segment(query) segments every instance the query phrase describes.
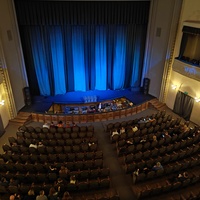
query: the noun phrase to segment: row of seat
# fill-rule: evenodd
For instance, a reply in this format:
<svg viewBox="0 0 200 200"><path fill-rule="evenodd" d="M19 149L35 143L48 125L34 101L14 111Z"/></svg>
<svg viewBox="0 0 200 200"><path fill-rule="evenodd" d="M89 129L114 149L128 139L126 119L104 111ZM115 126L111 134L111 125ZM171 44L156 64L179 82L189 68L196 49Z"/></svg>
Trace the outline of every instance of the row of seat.
<svg viewBox="0 0 200 200"><path fill-rule="evenodd" d="M7 150L3 152L10 154L33 154L37 155L44 154L51 154L68 153L79 153L94 152L98 150L99 150L98 145L99 144L93 143L89 145L87 144L76 145L66 146L44 146L36 148L32 147L26 147L19 145L14 145L10 147L3 145L4 150L6 148Z"/></svg>
<svg viewBox="0 0 200 200"><path fill-rule="evenodd" d="M17 138L35 139L43 140L46 139L69 139L82 138L86 138L93 137L94 133L94 131L89 131L85 132L82 131L78 132L74 132L70 133L66 132L60 133L42 132L41 133L33 132L17 132L16 134Z"/></svg>
<svg viewBox="0 0 200 200"><path fill-rule="evenodd" d="M198 137L198 140L194 140L195 138L192 140L184 140L174 143L170 143L165 146L160 146L159 148L153 147L155 148L145 148L146 146L139 144L136 146L132 145L128 147L125 155L124 156L124 160L126 164L126 160L129 160L133 156L135 160L139 160L142 158L151 158L155 157L162 156L165 154L169 154L169 155L174 151L175 151L181 155L181 151L182 153L185 152L189 155L189 154L196 153L199 149L199 145L200 137ZM127 159L128 157L129 159Z"/></svg>
<svg viewBox="0 0 200 200"><path fill-rule="evenodd" d="M134 172L131 170L134 170L132 162L135 162L139 165L137 166L142 165L142 166L145 164L141 164L144 162L146 163L145 165L149 165L149 167L151 167L157 162L166 163L175 162L178 160L184 159L185 158L189 156L192 156L199 152L199 144L195 145L190 146L192 147L187 147L183 149L176 150L171 148L172 147L174 146L170 145L169 146L170 148L162 147L163 151L160 151L157 149L150 151L149 150L145 152L144 153L140 152L134 155L135 154L129 154L124 157L126 173L130 173ZM130 164L131 166L128 165Z"/></svg>
<svg viewBox="0 0 200 200"><path fill-rule="evenodd" d="M132 164L129 169L129 171L131 167L133 169L131 170L140 169L140 172L138 176L134 175L134 173L132 174L133 176L133 182L134 184L137 183L151 179L155 179L156 177L160 177L164 175L169 175L173 173L179 173L180 170L186 170L189 168L195 167L199 166L200 163L198 159L200 159L199 158L198 154L191 159L189 158L181 161L177 161L163 164L163 169L156 171L149 170L148 173L143 172L142 170L144 169L143 166L148 167L151 169L153 165L152 166L153 162L149 163L142 162L135 164L137 163Z"/></svg>
<svg viewBox="0 0 200 200"><path fill-rule="evenodd" d="M116 147L121 147L124 145L124 141L129 141L131 138L134 145L139 144L142 139L144 139L148 142L153 140L153 136L155 135L158 143L164 141L164 143L180 141L181 140L188 137L193 137L197 135L195 134L194 133L194 129L190 129L189 131L183 132L178 131L179 129L179 127L175 127L177 128L172 128L162 131L154 131L154 133L148 133L144 135L135 135L135 133L132 137L128 137L128 135L124 138L119 138L119 139L115 141L116 145ZM170 136L166 137L164 135L164 131L167 131L169 135ZM154 141L155 143L157 142L155 141ZM114 138L115 134L113 137ZM162 141L159 141L160 140Z"/></svg>
<svg viewBox="0 0 200 200"><path fill-rule="evenodd" d="M139 138L144 137L148 139L153 135L158 135L158 138L160 135L158 134L162 134L164 131L168 131L170 135L171 134L179 133L180 129L180 126L176 125L178 126L172 127L168 125L165 123L160 124L162 125L156 125L155 127L151 126L152 127L146 128L146 127L140 130L137 130L135 133L134 131L130 129L128 130L124 133L120 134L110 135L110 139L112 143L117 142L120 140L125 139L129 139L138 137ZM190 133L191 132L196 130L195 129L191 129Z"/></svg>
<svg viewBox="0 0 200 200"><path fill-rule="evenodd" d="M151 116L141 117L143 118L131 120L127 121L111 123L107 124L106 129L107 132L109 133L113 131L115 129L120 129L121 127L125 127L123 128L128 129L133 126L137 126L140 129L152 127L155 127L157 125L161 125L162 123L166 123L167 125L172 127L180 124L181 118L179 118L173 119L171 115L167 115L165 114L162 116L156 116L156 114L152 114ZM141 124L140 120L147 119L149 118L154 119L153 121L149 121L147 120L142 123Z"/></svg>
<svg viewBox="0 0 200 200"><path fill-rule="evenodd" d="M48 168L46 168L46 172L44 172L45 167L44 169L43 167L43 171L37 171L37 169L36 168L30 169L30 166L25 166L23 171L11 172L13 171L8 171L5 173L1 172L1 176L2 176L8 180L12 179L17 180L17 184L28 184L35 183L39 184L44 183L52 183L56 182L58 178L62 178L64 181L65 179L64 183L69 182L71 176L75 176L76 177L76 181L89 180L101 178L105 178L109 177L110 173L110 169L108 168L102 168L85 170L71 171L66 174L67 173L57 173L59 172L52 171Z"/></svg>
<svg viewBox="0 0 200 200"><path fill-rule="evenodd" d="M11 154L7 153L1 154L1 158L5 161L3 162L11 161L14 163L22 163L20 164L29 163L43 163L48 162L46 163L50 162L48 161L61 163L64 162L81 161L88 160L92 160L96 159L103 158L103 152L100 150L96 151L89 152L81 153L83 152L73 153L60 153L38 154L40 155L34 154L17 154L13 153Z"/></svg>
<svg viewBox="0 0 200 200"><path fill-rule="evenodd" d="M80 181L75 184L67 183L64 185L60 185L61 189L61 191L67 191L71 193L75 193L80 192L92 190L103 189L108 189L110 186L110 178L108 177L106 178L101 178L103 179L97 178L95 181L94 179L92 180ZM53 183L49 184L48 183L44 185L43 184L39 184L34 186L32 186L29 184L22 185L16 186L8 186L8 187L0 185L0 193L3 194L9 193L12 194L20 194L24 195L28 193L28 191L30 188L34 189L35 193L39 195L39 191L43 189L46 193L47 194L49 193L49 189L54 185Z"/></svg>
<svg viewBox="0 0 200 200"><path fill-rule="evenodd" d="M132 144L127 144L126 140L125 143L126 145L117 148L117 152L119 156L121 155L126 156L130 154L136 153L137 154L138 152L141 153L146 157L151 156L153 157L158 156L164 153L169 153L173 151L177 151L177 150L191 146L193 143L193 147L192 148L194 152L194 149L198 148L198 144L196 147L195 145L196 143L197 145L200 140L200 136L199 135L192 138L186 138L176 142L170 142L171 140L167 142L167 140L163 139L162 139L158 141L154 141L150 142L140 143L136 145Z"/></svg>
<svg viewBox="0 0 200 200"><path fill-rule="evenodd" d="M147 199L152 196L156 196L159 198L163 198L158 196L164 194L168 192L172 193L175 190L179 190L186 187L190 186L194 184L196 184L200 182L200 176L199 171L197 175L197 173L194 175L193 173L192 176L186 179L182 182L178 181L172 182L167 181L163 184L158 184L151 187L147 187L142 189L138 194L138 199ZM199 170L193 169L190 171L197 171ZM185 199L183 196L178 198L182 199ZM193 199L191 194L188 195L192 197L190 198ZM187 199L191 199L189 198L188 198Z"/></svg>
<svg viewBox="0 0 200 200"><path fill-rule="evenodd" d="M90 125L91 126L82 126L78 127L80 126L64 127L49 127L51 128L43 127L44 128L40 127L25 126L21 126L18 128L18 132L26 133L24 132L35 133L33 132L38 133L64 133L81 132L88 132L86 131L93 132L94 130L94 126Z"/></svg>
<svg viewBox="0 0 200 200"><path fill-rule="evenodd" d="M168 161L172 161L192 155L199 152L200 147L199 144L195 144L197 145L192 145L192 146L179 149L171 148L174 146L172 145L167 146L170 148L166 148L165 146L159 149L155 149L151 151L149 150L148 150L144 152L139 152L135 154L131 153L124 156L124 163L127 164L128 164L134 161L137 162L141 161L142 160L156 159L160 162L165 163Z"/></svg>
<svg viewBox="0 0 200 200"><path fill-rule="evenodd" d="M38 144L38 142L42 142L43 145L48 146L56 146L73 145L78 145L84 143L98 143L98 141L96 137L92 136L92 137L83 138L65 139L32 139L17 138L17 139L14 137L9 137L8 139L10 146L15 145L19 145L28 146L28 148L30 144Z"/></svg>

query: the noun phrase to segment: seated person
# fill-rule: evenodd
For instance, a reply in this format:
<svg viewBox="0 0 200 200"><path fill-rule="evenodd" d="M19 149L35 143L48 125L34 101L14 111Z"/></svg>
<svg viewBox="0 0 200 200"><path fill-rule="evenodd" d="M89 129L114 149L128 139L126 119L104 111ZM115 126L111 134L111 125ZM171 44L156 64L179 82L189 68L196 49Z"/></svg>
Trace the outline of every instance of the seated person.
<svg viewBox="0 0 200 200"><path fill-rule="evenodd" d="M157 141L157 137L158 136L154 135L153 134L152 141Z"/></svg>
<svg viewBox="0 0 200 200"><path fill-rule="evenodd" d="M59 121L59 124L58 122L57 127L63 127L63 122L61 121Z"/></svg>
<svg viewBox="0 0 200 200"><path fill-rule="evenodd" d="M155 118L149 118L149 122L151 122L155 121Z"/></svg>
<svg viewBox="0 0 200 200"><path fill-rule="evenodd" d="M189 178L188 173L187 172L183 172L183 174L179 174L177 178L177 182L178 181L182 182Z"/></svg>
<svg viewBox="0 0 200 200"><path fill-rule="evenodd" d="M114 131L113 131L111 136L113 137L115 135L119 135L118 131L116 130L118 129L114 129Z"/></svg>
<svg viewBox="0 0 200 200"><path fill-rule="evenodd" d="M73 176L70 176L70 182L71 184L75 184L76 183L76 179L75 175L71 175Z"/></svg>
<svg viewBox="0 0 200 200"><path fill-rule="evenodd" d="M140 175L139 174L139 169L136 170L132 173L136 176Z"/></svg>
<svg viewBox="0 0 200 200"><path fill-rule="evenodd" d="M55 126L54 122L51 122L50 127L51 128L55 127Z"/></svg>
<svg viewBox="0 0 200 200"><path fill-rule="evenodd" d="M36 200L41 200L39 199L44 200L48 200L47 196L45 194L44 190L41 190L39 194L36 198Z"/></svg>
<svg viewBox="0 0 200 200"><path fill-rule="evenodd" d="M188 173L187 172L183 172L183 174L179 173L181 174L175 175L174 175L170 177L169 178L168 180L173 183L174 182L182 182L189 178Z"/></svg>
<svg viewBox="0 0 200 200"><path fill-rule="evenodd" d="M42 142L40 141L39 140L37 148L38 147L43 147L44 146Z"/></svg>
<svg viewBox="0 0 200 200"><path fill-rule="evenodd" d="M162 169L163 169L163 167L160 162L157 162L156 165L153 166L152 170L155 171Z"/></svg>
<svg viewBox="0 0 200 200"><path fill-rule="evenodd" d="M33 140L33 143L30 144L29 147L33 147L33 148L37 149L37 142L36 144Z"/></svg>
<svg viewBox="0 0 200 200"><path fill-rule="evenodd" d="M43 128L48 128L49 130L50 127L48 123L44 123L46 124L43 124Z"/></svg>
<svg viewBox="0 0 200 200"><path fill-rule="evenodd" d="M68 171L67 167L63 166L62 165L59 171L59 174L62 173L68 174L69 169Z"/></svg>
<svg viewBox="0 0 200 200"><path fill-rule="evenodd" d="M127 146L132 145L133 145L133 139L132 138L128 140L127 139L126 144Z"/></svg>
<svg viewBox="0 0 200 200"><path fill-rule="evenodd" d="M171 138L171 137L168 132L169 131L165 131L164 136L170 138Z"/></svg>
<svg viewBox="0 0 200 200"><path fill-rule="evenodd" d="M136 126L132 127L131 127L133 132L136 132L138 129L138 127Z"/></svg>
<svg viewBox="0 0 200 200"><path fill-rule="evenodd" d="M144 138L141 138L140 143L145 143L147 140L147 136L146 135L142 137Z"/></svg>
<svg viewBox="0 0 200 200"><path fill-rule="evenodd" d="M123 127L121 127L120 132L120 134L125 133L125 128Z"/></svg>

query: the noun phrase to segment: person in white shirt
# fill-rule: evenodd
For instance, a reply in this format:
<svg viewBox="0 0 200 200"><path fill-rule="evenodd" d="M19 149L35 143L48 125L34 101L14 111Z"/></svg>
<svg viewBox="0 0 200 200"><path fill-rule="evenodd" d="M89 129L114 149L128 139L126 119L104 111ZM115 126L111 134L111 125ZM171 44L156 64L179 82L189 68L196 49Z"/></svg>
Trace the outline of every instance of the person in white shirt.
<svg viewBox="0 0 200 200"><path fill-rule="evenodd" d="M49 130L50 127L48 123L45 123L43 126L43 128L48 128Z"/></svg>
<svg viewBox="0 0 200 200"><path fill-rule="evenodd" d="M37 149L37 144L30 144L29 147L32 147Z"/></svg>
<svg viewBox="0 0 200 200"><path fill-rule="evenodd" d="M125 128L123 127L121 127L120 132L120 134L125 133Z"/></svg>
<svg viewBox="0 0 200 200"><path fill-rule="evenodd" d="M117 134L118 135L119 134L116 129L112 132L112 136L116 135Z"/></svg>

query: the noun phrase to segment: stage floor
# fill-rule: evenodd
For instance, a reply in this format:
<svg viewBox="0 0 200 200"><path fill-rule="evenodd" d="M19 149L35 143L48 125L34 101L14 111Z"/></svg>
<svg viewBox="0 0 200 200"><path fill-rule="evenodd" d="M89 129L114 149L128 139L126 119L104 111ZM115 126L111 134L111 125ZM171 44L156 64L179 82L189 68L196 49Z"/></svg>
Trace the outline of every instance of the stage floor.
<svg viewBox="0 0 200 200"><path fill-rule="evenodd" d="M84 104L88 98L91 99L95 99L95 102L101 102L109 100L113 100L117 98L121 98L124 97L128 99L129 101L133 102L134 105L138 105L154 98L156 98L151 95L145 94L143 92L139 91L133 91L129 89L126 89L122 90L114 90L98 91L100 90L81 92L69 92L65 94L53 96L36 96L32 97L32 104L27 106L27 105L23 107L20 111L23 112L30 112L43 113L48 112L48 111L52 105L53 104Z"/></svg>

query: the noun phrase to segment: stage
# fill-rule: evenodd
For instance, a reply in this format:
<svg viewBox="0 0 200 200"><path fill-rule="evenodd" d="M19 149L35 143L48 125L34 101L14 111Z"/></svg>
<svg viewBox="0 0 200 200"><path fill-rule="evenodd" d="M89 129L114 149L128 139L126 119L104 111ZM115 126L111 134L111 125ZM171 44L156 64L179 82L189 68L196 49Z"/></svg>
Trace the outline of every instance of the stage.
<svg viewBox="0 0 200 200"><path fill-rule="evenodd" d="M112 91L113 90L99 91L75 92L69 92L65 94L61 95L51 96L37 96L32 98L32 105L27 105L20 110L20 112L27 112L31 113L32 121L41 122L46 122L50 123L52 121L56 123L59 121L63 121L64 123L71 122L79 123L94 122L105 121L107 120L118 119L136 114L142 111L147 109L149 105L149 101L156 98L148 94L145 94L141 91L136 91L132 89L126 89L122 90L118 90ZM127 107L121 107L120 109L112 110L114 109L107 110L103 110L100 112L89 113L91 112L84 113L78 112L66 113L63 110L61 105L64 105L68 107L86 107L89 105L99 105L99 103L105 104L103 102L112 102L117 99L126 99L126 104L128 101ZM52 109L53 105L57 105L56 109ZM56 112L60 109L57 108L60 107L61 112ZM91 102L92 99L95 102Z"/></svg>
<svg viewBox="0 0 200 200"><path fill-rule="evenodd" d="M134 104L134 105L138 105L150 100L156 97L154 97L148 94L144 94L143 92L138 89L125 89L121 90L108 90L100 91L100 90L81 92L82 91L73 92L69 92L64 94L53 96L36 96L32 97L31 101L31 105L26 105L19 111L25 112L46 113L48 112L53 104L69 104L67 105L82 104L89 103L93 102L98 103L106 101L111 101L115 99L124 97ZM86 103L86 98L91 100L87 101Z"/></svg>

